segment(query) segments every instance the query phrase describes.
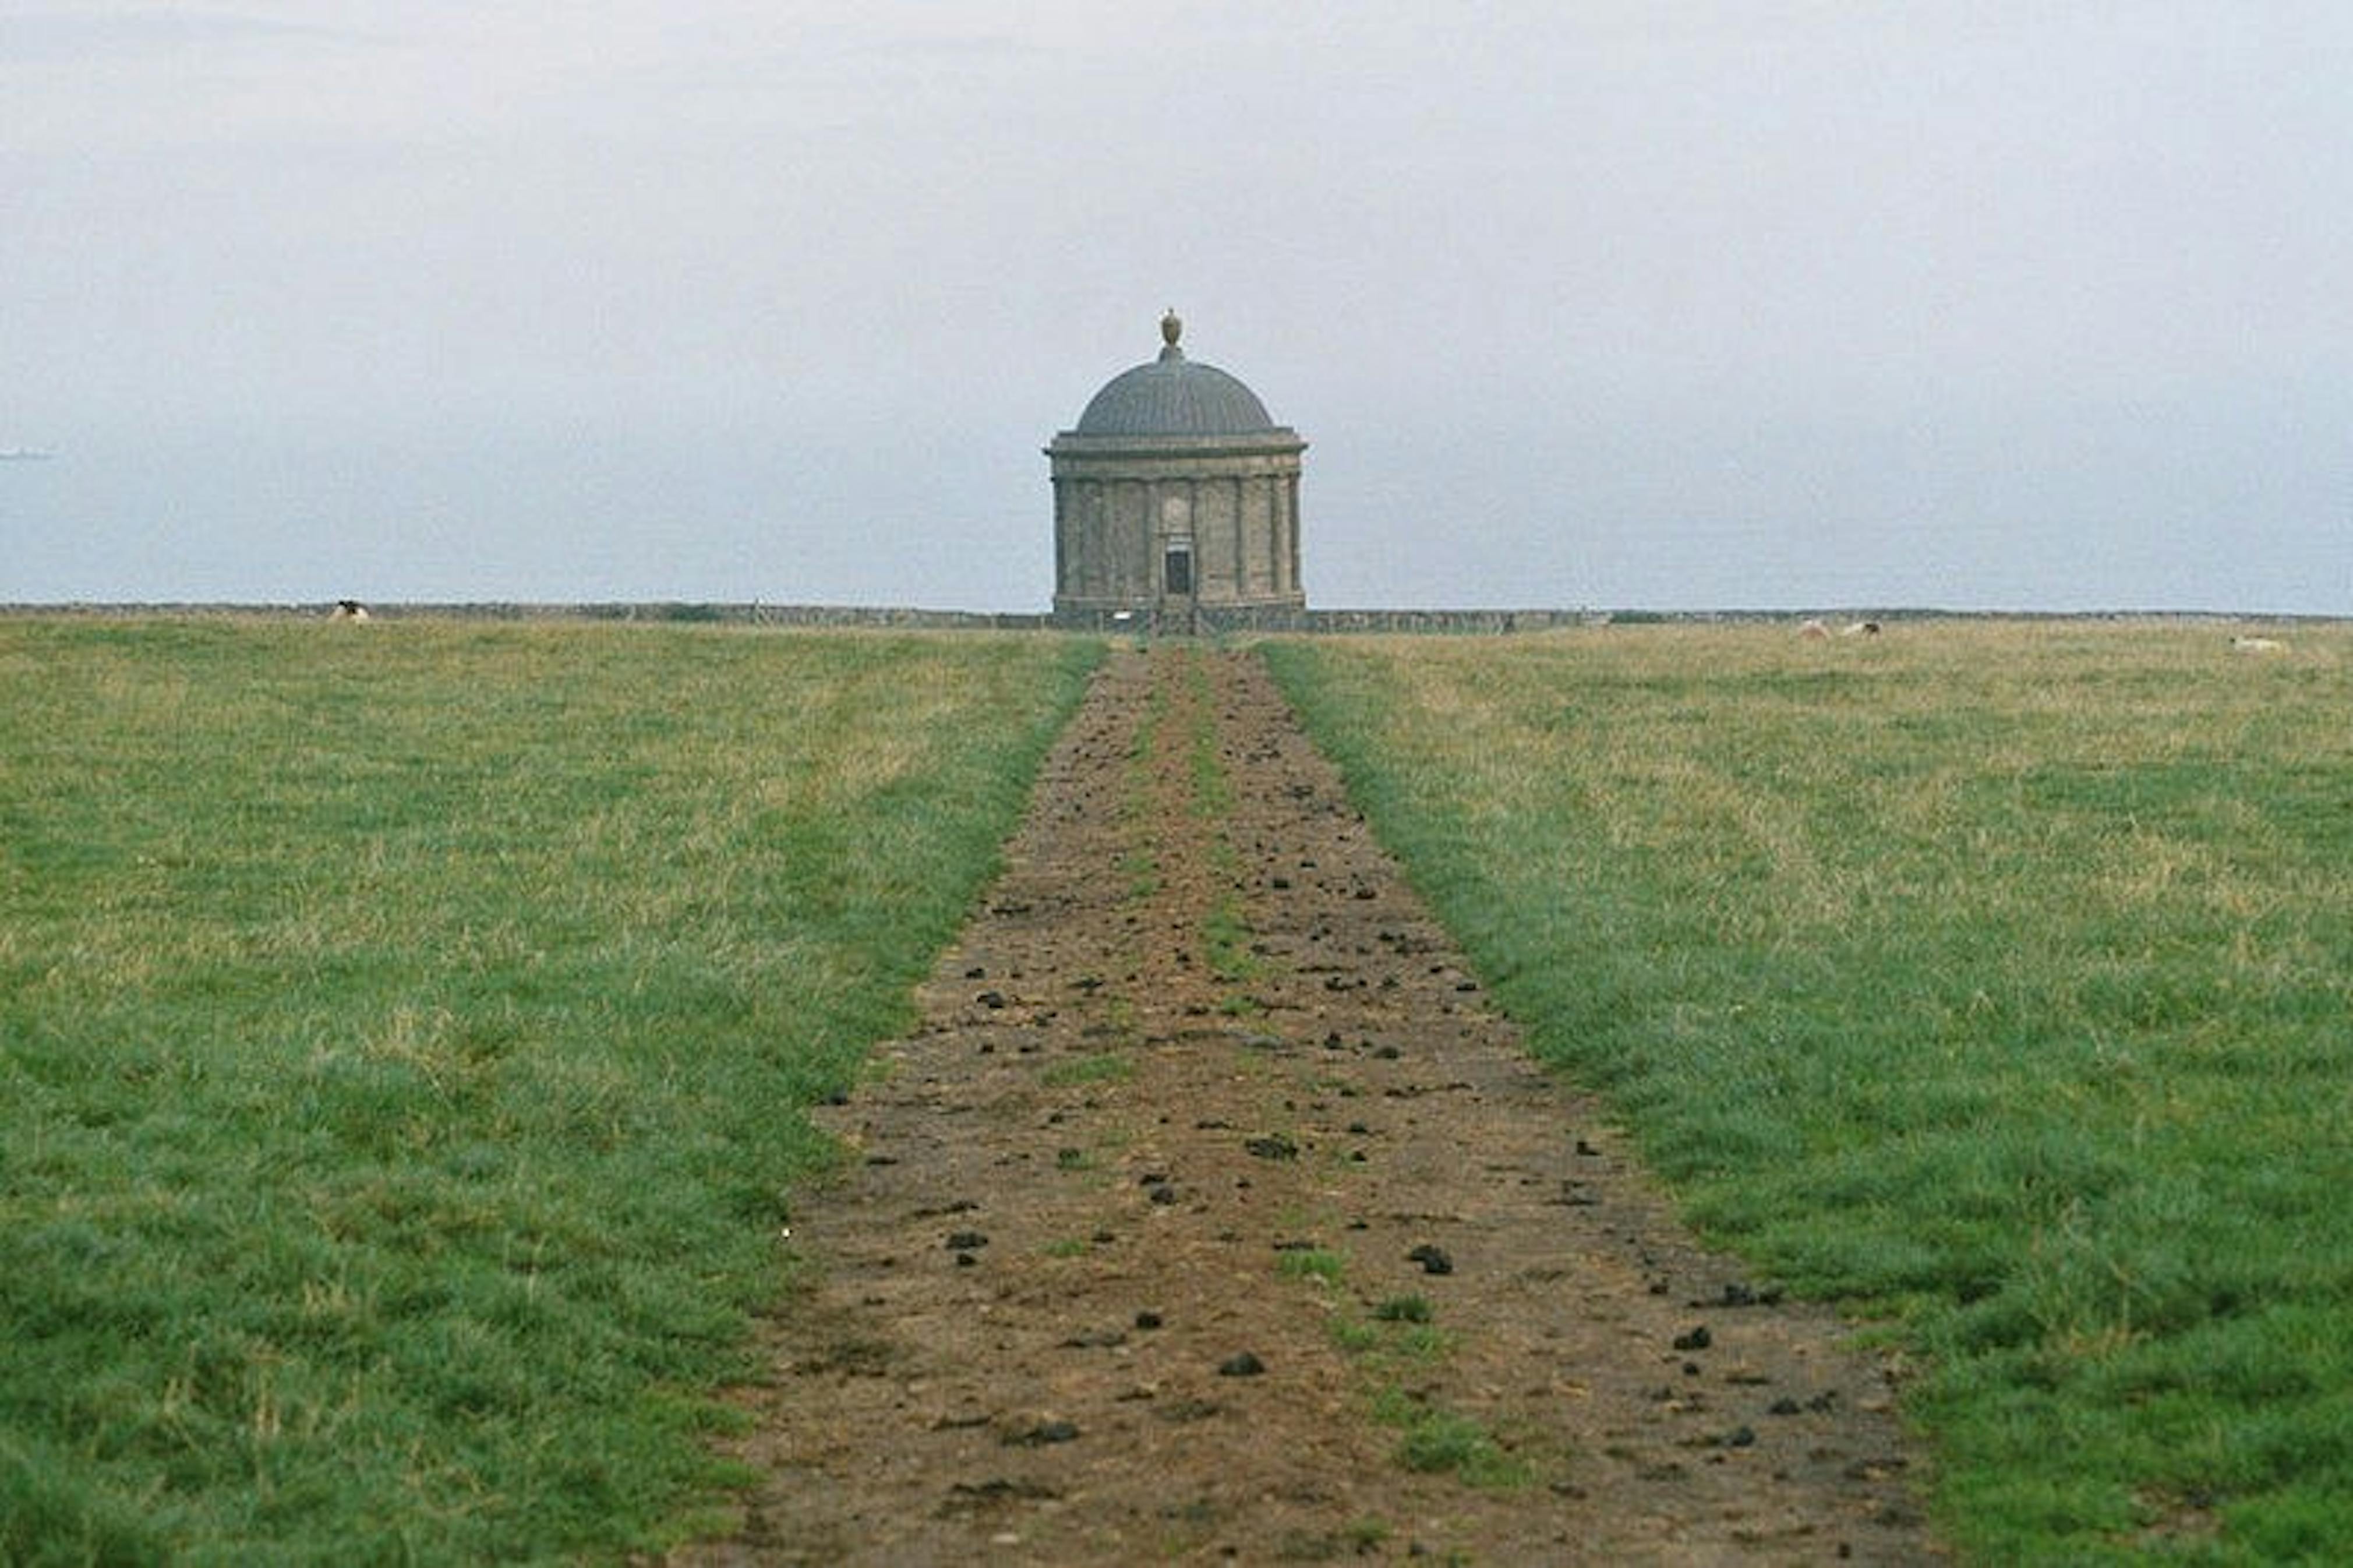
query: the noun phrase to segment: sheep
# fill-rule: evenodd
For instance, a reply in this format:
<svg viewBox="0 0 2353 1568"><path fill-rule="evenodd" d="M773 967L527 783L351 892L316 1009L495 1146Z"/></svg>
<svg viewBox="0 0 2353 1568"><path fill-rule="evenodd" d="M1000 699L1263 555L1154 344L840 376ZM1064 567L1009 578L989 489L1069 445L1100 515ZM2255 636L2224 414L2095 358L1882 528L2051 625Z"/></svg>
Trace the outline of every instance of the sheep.
<svg viewBox="0 0 2353 1568"><path fill-rule="evenodd" d="M1876 636L1880 634L1882 628L1876 620L1863 620L1847 624L1839 634L1843 637L1866 636Z"/></svg>
<svg viewBox="0 0 2353 1568"><path fill-rule="evenodd" d="M2231 647L2234 652L2246 654L2277 653L2287 652L2287 645L2282 641L2267 637L2235 635L2231 640Z"/></svg>
<svg viewBox="0 0 2353 1568"><path fill-rule="evenodd" d="M369 611L364 604L354 599L340 599L330 612L330 619L339 620L366 620L370 618Z"/></svg>
<svg viewBox="0 0 2353 1568"><path fill-rule="evenodd" d="M1799 630L1800 637L1809 640L1819 640L1827 639L1831 634L1825 623L1819 619L1809 619L1800 624Z"/></svg>

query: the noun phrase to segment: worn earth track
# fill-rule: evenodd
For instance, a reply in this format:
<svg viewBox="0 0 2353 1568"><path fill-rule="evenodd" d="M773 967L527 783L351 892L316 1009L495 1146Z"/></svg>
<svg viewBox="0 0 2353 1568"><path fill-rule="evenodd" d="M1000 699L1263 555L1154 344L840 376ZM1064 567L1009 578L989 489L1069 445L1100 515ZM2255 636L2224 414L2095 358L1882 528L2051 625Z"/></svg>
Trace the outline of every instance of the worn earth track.
<svg viewBox="0 0 2353 1568"><path fill-rule="evenodd" d="M1167 645L1113 654L1050 760L999 885L922 993L922 1026L881 1051L872 1080L827 1115L854 1152L843 1178L807 1195L793 1221L803 1280L769 1325L774 1379L744 1395L755 1421L738 1452L761 1476L737 1538L674 1553L681 1563L1120 1563L1205 1558L1261 1562L1430 1556L1481 1563L1916 1562L1932 1558L1885 1379L1824 1314L1785 1302L1683 1234L1591 1102L1535 1068L1356 813L1252 656Z"/></svg>

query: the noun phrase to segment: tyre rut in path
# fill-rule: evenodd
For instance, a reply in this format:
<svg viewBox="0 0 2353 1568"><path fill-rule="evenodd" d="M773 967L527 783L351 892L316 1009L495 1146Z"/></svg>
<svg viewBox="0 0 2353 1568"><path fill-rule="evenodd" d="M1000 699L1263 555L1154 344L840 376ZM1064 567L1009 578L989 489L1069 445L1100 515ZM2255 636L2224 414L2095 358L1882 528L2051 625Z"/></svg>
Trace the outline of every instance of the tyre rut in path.
<svg viewBox="0 0 2353 1568"><path fill-rule="evenodd" d="M1534 1066L1364 825L1253 656L1176 645L1113 653L1049 762L999 883L921 992L921 1026L880 1050L868 1082L822 1117L852 1150L844 1174L802 1197L789 1244L807 1266L765 1330L774 1377L743 1394L754 1427L733 1450L759 1475L737 1537L674 1552L672 1563L1060 1563L1441 1558L1484 1563L1916 1562L1939 1555L1924 1530L1885 1376L1845 1348L1834 1317L1786 1303L1690 1242L1588 1100Z"/></svg>

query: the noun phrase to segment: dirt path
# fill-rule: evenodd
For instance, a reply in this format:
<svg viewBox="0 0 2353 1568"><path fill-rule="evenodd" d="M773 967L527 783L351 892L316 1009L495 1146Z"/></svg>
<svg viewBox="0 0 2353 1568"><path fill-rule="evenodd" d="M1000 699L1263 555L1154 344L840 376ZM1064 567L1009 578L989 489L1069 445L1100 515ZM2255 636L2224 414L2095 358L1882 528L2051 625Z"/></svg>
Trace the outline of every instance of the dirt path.
<svg viewBox="0 0 2353 1568"><path fill-rule="evenodd" d="M1114 655L1050 763L1001 884L923 991L922 1028L882 1050L873 1081L831 1115L856 1163L797 1210L792 1244L812 1266L772 1326L775 1381L748 1394L758 1427L739 1451L764 1477L740 1538L675 1554L682 1563L1124 1563L1205 1558L1263 1563L1411 1557L1493 1563L1918 1562L1937 1555L1922 1528L1885 1382L1822 1314L1785 1305L1681 1234L1588 1102L1533 1068L1359 819L1252 657L1177 646Z"/></svg>

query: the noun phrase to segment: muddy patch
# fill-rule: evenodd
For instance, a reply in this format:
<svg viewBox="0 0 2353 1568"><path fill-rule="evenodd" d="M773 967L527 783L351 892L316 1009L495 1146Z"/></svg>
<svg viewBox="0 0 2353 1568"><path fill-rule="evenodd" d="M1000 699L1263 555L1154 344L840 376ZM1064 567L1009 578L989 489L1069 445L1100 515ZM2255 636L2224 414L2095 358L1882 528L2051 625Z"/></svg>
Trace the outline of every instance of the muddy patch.
<svg viewBox="0 0 2353 1568"><path fill-rule="evenodd" d="M767 1328L774 1379L744 1395L756 1427L736 1452L761 1475L737 1537L673 1554L682 1563L1301 1562L1432 1556L1463 1562L1908 1563L1934 1557L1884 1376L1843 1345L1840 1325L1692 1245L1587 1100L1535 1068L1371 836L1252 657L1180 646L1114 654L1050 760L1001 882L923 990L921 1028L880 1051L871 1081L827 1116L853 1152L843 1178L803 1197L792 1224L802 1282Z"/></svg>

